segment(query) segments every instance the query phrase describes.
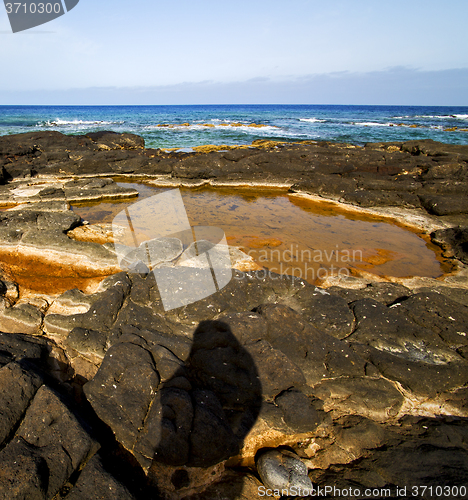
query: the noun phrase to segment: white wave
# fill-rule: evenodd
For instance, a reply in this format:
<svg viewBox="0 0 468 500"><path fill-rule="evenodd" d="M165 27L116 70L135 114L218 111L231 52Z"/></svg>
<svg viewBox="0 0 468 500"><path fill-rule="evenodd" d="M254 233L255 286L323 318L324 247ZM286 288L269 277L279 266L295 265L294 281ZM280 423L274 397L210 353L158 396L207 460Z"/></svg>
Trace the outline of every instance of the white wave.
<svg viewBox="0 0 468 500"><path fill-rule="evenodd" d="M454 118L454 115L417 115L412 118L436 119L447 119Z"/></svg>
<svg viewBox="0 0 468 500"><path fill-rule="evenodd" d="M41 123L42 126L52 127L67 126L85 126L106 125L123 124L125 121L115 121L93 120L65 120L57 119L55 120L51 120Z"/></svg>
<svg viewBox="0 0 468 500"><path fill-rule="evenodd" d="M267 125L261 125L260 127L248 124L236 125L232 124L230 122L225 125L221 124L205 123L196 123L188 125L179 124L172 124L148 125L144 127L144 130L150 130L173 131L181 132L188 131L210 131L208 130L239 131L253 133L257 134L263 132L276 132L281 129L279 127Z"/></svg>
<svg viewBox="0 0 468 500"><path fill-rule="evenodd" d="M441 119L445 120L449 119L453 119L468 120L468 114L454 114L450 115L416 115L398 116L393 118L396 119L417 119L415 118L424 119Z"/></svg>
<svg viewBox="0 0 468 500"><path fill-rule="evenodd" d="M322 123L327 121L325 119L311 118L301 118L298 120L303 122L318 123Z"/></svg>
<svg viewBox="0 0 468 500"><path fill-rule="evenodd" d="M363 126L367 126L388 127L396 125L392 123L387 123L369 122L352 122L353 125Z"/></svg>

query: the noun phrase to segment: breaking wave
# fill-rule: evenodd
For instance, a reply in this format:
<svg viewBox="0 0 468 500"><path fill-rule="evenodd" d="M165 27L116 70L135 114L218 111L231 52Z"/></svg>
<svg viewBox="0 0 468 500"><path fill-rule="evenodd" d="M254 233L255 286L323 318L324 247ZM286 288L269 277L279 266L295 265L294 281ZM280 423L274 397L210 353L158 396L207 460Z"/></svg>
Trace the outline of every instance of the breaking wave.
<svg viewBox="0 0 468 500"><path fill-rule="evenodd" d="M115 121L93 120L65 120L58 119L54 120L48 120L40 123L39 126L46 127L76 126L87 126L87 127L91 126L114 125L120 125L124 123L124 121Z"/></svg>

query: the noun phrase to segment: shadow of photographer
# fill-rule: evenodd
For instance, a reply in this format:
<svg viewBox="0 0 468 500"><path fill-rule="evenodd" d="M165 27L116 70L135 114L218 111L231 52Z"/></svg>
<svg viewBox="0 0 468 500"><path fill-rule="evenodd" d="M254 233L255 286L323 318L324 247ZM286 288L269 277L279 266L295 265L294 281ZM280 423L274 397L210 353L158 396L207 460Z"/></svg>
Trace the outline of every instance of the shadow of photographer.
<svg viewBox="0 0 468 500"><path fill-rule="evenodd" d="M204 487L223 478L224 461L239 454L245 438L257 420L262 404L262 388L254 360L225 321L201 321L194 332L192 345L184 343L186 352L190 349L189 356L175 355L174 343L179 342L174 336L132 327L108 351L95 378L85 386L85 393L100 418L110 426L119 442L132 453L145 471L150 482L167 498L181 498L202 491ZM232 490L243 486L238 484L230 486L229 496L236 497Z"/></svg>

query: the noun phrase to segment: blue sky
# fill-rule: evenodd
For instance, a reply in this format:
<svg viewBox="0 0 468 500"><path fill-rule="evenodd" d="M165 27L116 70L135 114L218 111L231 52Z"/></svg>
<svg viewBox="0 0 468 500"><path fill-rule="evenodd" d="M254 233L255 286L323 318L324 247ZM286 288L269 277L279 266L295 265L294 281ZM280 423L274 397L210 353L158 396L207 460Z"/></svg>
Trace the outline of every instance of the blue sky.
<svg viewBox="0 0 468 500"><path fill-rule="evenodd" d="M74 9L59 19L25 32L12 34L5 9L0 4L0 104L192 104L217 103L388 104L468 105L468 38L466 34L468 0L394 0L387 2L372 0L291 0L287 2L256 0L216 1L208 0L134 1L112 0L81 0Z"/></svg>

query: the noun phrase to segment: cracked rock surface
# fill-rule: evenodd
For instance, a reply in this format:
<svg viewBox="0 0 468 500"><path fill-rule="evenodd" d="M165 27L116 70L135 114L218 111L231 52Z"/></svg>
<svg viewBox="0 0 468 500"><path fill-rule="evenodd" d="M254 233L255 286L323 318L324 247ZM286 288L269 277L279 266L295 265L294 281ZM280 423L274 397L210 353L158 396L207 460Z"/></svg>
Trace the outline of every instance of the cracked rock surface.
<svg viewBox="0 0 468 500"><path fill-rule="evenodd" d="M340 198L361 206L382 203L425 211L446 225L432 235L449 257L462 264L466 258L464 204L459 202L449 209L450 199L466 191L466 148L423 141L400 144L374 144L361 148L322 144L186 155L145 149L141 138L127 134L102 133L73 138L50 132L0 138L0 160L7 202L28 198L27 203L2 212L0 219L0 246L4 276L0 290L0 499L220 499L255 499L262 484L255 465L262 453L299 457L313 485L360 488L465 485L468 474L468 290L462 276L446 282L400 283L349 280L324 290L298 279L253 271L234 271L232 281L218 293L195 303L165 312L153 273L126 273L115 267L111 244L72 240L67 233L83 226L66 204L81 192L124 197L106 176L121 175L171 176L177 179L267 179L296 182L295 190ZM21 296L16 283L26 271L18 256L33 251L37 266L46 259L55 260L63 280L100 277L89 294L77 285L49 294ZM49 176L61 185L37 187L35 181ZM445 189L448 171L452 177L452 187Z"/></svg>
<svg viewBox="0 0 468 500"><path fill-rule="evenodd" d="M44 313L47 335L33 336L12 333L2 335L2 389L9 411L1 414L3 464L9 464L0 475L1 481L19 481L18 486L51 499L59 490L76 499L95 484L98 489L107 485L125 498L141 495L141 488L114 475L127 460L144 476L144 485L166 498L196 497L208 485L207 496L231 484L230 498L239 498L258 480L251 476L258 451L282 447L295 452L312 471L308 474L314 484L324 484L341 471L344 479L366 485L374 477L378 484L411 485L412 475L403 473L397 442L411 458L404 458L425 467L434 485L441 480L431 456L422 452L426 445L446 459L446 475L458 485L467 472L466 421L466 389L468 382L468 337L459 333L467 328L468 308L437 292L414 293L400 285L370 286L362 290L323 292L303 281L277 276L266 279L258 273L239 273L222 292L191 305L164 313L153 276L121 273L105 280L101 291L88 297L89 311L70 314ZM60 362L68 365L68 376L59 380L51 369ZM20 470L27 471L28 481L16 470L15 457L22 457ZM212 470L212 480L200 479L201 472ZM57 421L52 439L44 430ZM322 313L318 321L313 318L314 303ZM42 463L47 463L49 479L42 477ZM73 395L83 403L78 407L69 399ZM117 457L109 461L109 452L118 449ZM55 450L59 441L67 451ZM383 297L389 304L369 297ZM346 336L339 329L346 324ZM102 424L107 431L99 435Z"/></svg>

